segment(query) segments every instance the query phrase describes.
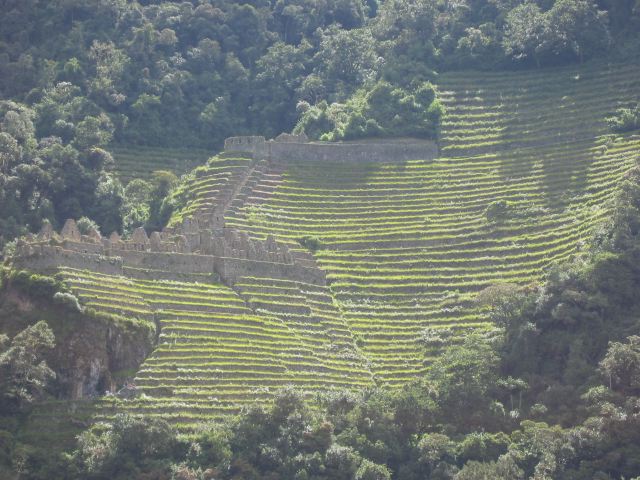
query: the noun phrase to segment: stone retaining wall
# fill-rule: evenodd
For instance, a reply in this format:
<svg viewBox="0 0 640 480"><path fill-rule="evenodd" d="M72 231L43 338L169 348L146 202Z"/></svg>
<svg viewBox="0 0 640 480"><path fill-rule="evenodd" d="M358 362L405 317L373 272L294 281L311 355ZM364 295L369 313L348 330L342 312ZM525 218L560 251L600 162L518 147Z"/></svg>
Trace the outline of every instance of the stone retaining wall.
<svg viewBox="0 0 640 480"><path fill-rule="evenodd" d="M285 280L289 280L318 285L325 285L326 281L324 272L318 268L306 267L298 265L230 258L220 257L215 257L215 270L227 285L234 285L241 277L261 277Z"/></svg>
<svg viewBox="0 0 640 480"><path fill-rule="evenodd" d="M45 273L53 271L62 266L96 272L111 275L123 275L123 263L121 257L111 257L90 253L80 253L76 251L66 250L59 246L41 245L32 245L29 252L14 258L13 261L14 266L19 269L25 269Z"/></svg>
<svg viewBox="0 0 640 480"><path fill-rule="evenodd" d="M14 267L44 273L54 272L58 267L66 267L113 275L122 275L150 279L171 279L189 281L204 281L218 278L228 285L234 285L240 277L252 276L291 280L319 285L324 285L326 281L324 272L316 267L309 267L293 264L253 260L241 258L221 257L208 255L120 250L112 251L113 257L64 249L58 246L40 245L30 245L29 252L14 258Z"/></svg>
<svg viewBox="0 0 640 480"><path fill-rule="evenodd" d="M438 156L438 148L435 142L427 140L395 140L385 141L323 142L309 142L304 140L294 141L288 138L283 140L267 140L263 137L257 136L248 136L244 137L231 137L225 140L225 151L246 152L253 154L256 159L267 159L277 162L305 161L312 162L345 162L364 163L368 162L399 163L411 160L432 160Z"/></svg>

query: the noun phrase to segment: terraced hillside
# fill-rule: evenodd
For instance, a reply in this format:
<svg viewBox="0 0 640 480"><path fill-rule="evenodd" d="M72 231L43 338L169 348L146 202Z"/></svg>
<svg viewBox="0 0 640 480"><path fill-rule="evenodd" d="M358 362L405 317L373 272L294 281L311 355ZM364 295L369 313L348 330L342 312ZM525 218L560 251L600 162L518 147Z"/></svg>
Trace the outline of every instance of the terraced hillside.
<svg viewBox="0 0 640 480"><path fill-rule="evenodd" d="M424 369L428 358L418 340L425 327L453 329L486 328L486 320L471 300L480 289L499 282L526 283L540 278L545 266L570 256L590 234L595 224L607 215L606 200L612 197L616 183L640 153L640 135L609 137L604 118L616 108L638 98L640 91L640 65L606 66L599 64L588 67L505 74L452 74L441 78L440 91L448 112L443 123L440 159L428 162L418 159L401 164L312 164L302 161L284 164L273 163L241 206L227 212L227 224L250 232L255 238L271 234L290 241L315 236L321 245L315 255L328 274L332 291L348 325L368 359L377 382L399 386ZM490 223L484 214L488 205L497 200L509 201L506 219Z"/></svg>
<svg viewBox="0 0 640 480"><path fill-rule="evenodd" d="M114 170L121 181L125 184L136 178L149 179L154 171L161 170L171 171L179 176L205 162L207 158L211 156L211 152L207 150L189 149L174 149L133 146L116 146L108 148L113 155L115 163Z"/></svg>
<svg viewBox="0 0 640 480"><path fill-rule="evenodd" d="M271 235L291 246L294 259L301 265L318 265L327 273L328 286L248 275L226 286L206 274L177 279L170 271L141 272L125 267L125 277L111 276L66 268L61 273L83 304L99 310L154 320L160 327L159 346L138 371L135 381L146 395L117 407L170 418L186 430L197 421L218 418L250 404L268 401L274 390L292 383L312 394L332 388L358 389L374 384L399 387L423 372L439 351L426 348L420 340L427 328L463 335L471 329L489 328L486 317L473 301L478 291L496 283L526 283L539 279L547 266L574 254L608 212L607 204L619 179L640 157L640 134L610 136L603 119L619 106L640 98L640 63L607 68L600 64L531 74L452 74L441 78L440 91L448 111L443 123L440 158L432 160L416 159L400 163L286 161L257 159L240 152L225 152L189 173L175 197L186 205L172 218L173 226L194 215L218 219L261 240ZM488 220L487 207L499 200L505 201L501 216ZM112 400L104 398L100 415L112 414ZM157 281L145 280L152 272Z"/></svg>
<svg viewBox="0 0 640 480"><path fill-rule="evenodd" d="M160 328L159 346L136 373L135 383L145 395L134 401L126 402L123 408L131 412L162 416L185 428L195 423L238 412L243 406L267 401L276 389L292 384L311 393L334 388L360 388L371 384L371 376L355 346L349 332L340 321L331 302L331 297L322 287L282 281L277 283L258 278L243 279L238 284L243 296L228 287L204 278L201 282L153 281L99 274L86 271L64 268L60 273L83 304L88 307L121 315L155 320ZM101 416L112 415L111 400L107 396L98 410ZM267 298L280 298L277 305L270 304Z"/></svg>

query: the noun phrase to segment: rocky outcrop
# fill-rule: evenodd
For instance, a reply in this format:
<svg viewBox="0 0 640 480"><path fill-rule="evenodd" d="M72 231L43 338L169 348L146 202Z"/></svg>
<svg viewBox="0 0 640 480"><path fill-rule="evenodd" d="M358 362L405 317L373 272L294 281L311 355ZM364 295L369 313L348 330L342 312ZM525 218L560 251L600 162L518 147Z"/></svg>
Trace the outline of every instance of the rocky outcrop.
<svg viewBox="0 0 640 480"><path fill-rule="evenodd" d="M53 331L56 339L56 347L47 354L46 361L56 374L53 389L56 396L62 399L75 399L89 398L103 395L108 391L114 392L124 385L154 348L155 332L150 322L129 322L125 324L110 320L108 316L78 311L55 302L52 298L33 294L30 290L7 280L0 290L0 330L11 337L28 326L44 319Z"/></svg>

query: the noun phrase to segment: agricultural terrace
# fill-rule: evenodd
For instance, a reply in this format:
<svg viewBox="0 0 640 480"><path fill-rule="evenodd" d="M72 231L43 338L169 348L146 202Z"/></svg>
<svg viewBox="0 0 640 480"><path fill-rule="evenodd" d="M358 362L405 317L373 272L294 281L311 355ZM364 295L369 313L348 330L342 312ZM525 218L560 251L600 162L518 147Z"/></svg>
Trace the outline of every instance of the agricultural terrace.
<svg viewBox="0 0 640 480"><path fill-rule="evenodd" d="M124 146L119 145L108 148L114 157L114 171L123 184L127 184L131 180L138 178L146 180L150 179L154 171L163 170L172 172L179 176L204 163L211 154L209 150L189 149L160 148L137 146Z"/></svg>
<svg viewBox="0 0 640 480"><path fill-rule="evenodd" d="M440 77L439 94L447 109L441 131L441 157L434 162L417 159L401 164L311 164L303 161L284 164L272 163L242 204L226 212L227 224L246 230L258 238L270 233L285 241L300 241L313 248L320 267L326 270L332 294L347 326L369 362L375 380L381 384L402 385L424 370L436 350L426 351L418 340L426 327L457 332L487 328L487 319L473 302L476 292L495 283L525 284L541 278L545 268L574 254L608 213L607 202L614 194L616 183L639 157L640 135L610 136L604 119L617 108L637 99L640 94L640 68L639 64L611 65L599 64L521 73L453 73ZM497 215L486 217L488 205L501 200Z"/></svg>
<svg viewBox="0 0 640 480"><path fill-rule="evenodd" d="M604 118L619 106L638 99L640 66L609 67L594 64L579 68L548 70L543 73L453 74L441 77L439 90L448 111L442 126L441 157L431 161L416 159L399 164L370 162L365 164L256 161L239 153L223 153L191 172L174 195L184 206L171 220L176 224L184 216L223 211L227 225L246 230L256 239L271 234L295 247L296 261L309 262L312 254L331 282L325 287L278 279L245 277L231 288L204 276L177 282L171 272L156 272L159 280L149 281L131 269L124 278L65 268L60 273L85 306L124 316L154 320L160 328L158 347L137 372L135 380L144 395L124 403L105 396L97 416L107 417L119 409L165 417L186 431L200 421L220 418L250 405L267 402L278 388L294 384L310 396L332 389L359 389L375 384L399 387L423 372L439 351L419 341L426 328L451 332L456 340L470 330L491 327L473 297L483 288L500 282L523 284L539 279L547 266L574 254L608 212L607 201L614 195L616 183L639 157L640 135L610 136Z"/></svg>
<svg viewBox="0 0 640 480"><path fill-rule="evenodd" d="M225 286L203 277L202 282L146 281L63 268L60 273L84 306L129 317L154 319L160 327L159 345L137 372L135 382L144 395L120 405L130 413L162 416L182 428L188 429L198 422L214 420L230 413L237 413L243 407L267 401L277 389L291 384L305 391L311 396L316 392L338 389L356 389L371 385L371 375L356 349L353 339L341 319L326 288L283 281L278 282L252 278L242 279L238 284L242 296ZM112 398L104 397L97 415L105 417L115 412Z"/></svg>

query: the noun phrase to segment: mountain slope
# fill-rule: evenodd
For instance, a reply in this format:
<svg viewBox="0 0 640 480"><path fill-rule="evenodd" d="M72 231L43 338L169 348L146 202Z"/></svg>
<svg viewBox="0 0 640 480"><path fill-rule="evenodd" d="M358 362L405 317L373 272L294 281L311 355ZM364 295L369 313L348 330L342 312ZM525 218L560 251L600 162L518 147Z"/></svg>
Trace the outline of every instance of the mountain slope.
<svg viewBox="0 0 640 480"><path fill-rule="evenodd" d="M423 348L417 341L425 327L465 330L486 327L485 318L472 302L473 294L490 285L502 282L525 283L540 279L545 267L570 256L608 214L606 202L612 196L617 181L639 156L640 136L609 137L604 118L620 106L638 99L640 66L592 64L581 68L565 68L534 73L482 74L455 73L442 78L440 88L448 111L442 127L441 157L434 161L417 160L400 164L343 164L273 163L242 207L229 214L227 223L259 237L269 234L291 241L315 236L323 247L315 254L348 323L371 361L374 375L381 383L401 385L426 368ZM507 202L498 221L487 220L487 207L497 201Z"/></svg>

